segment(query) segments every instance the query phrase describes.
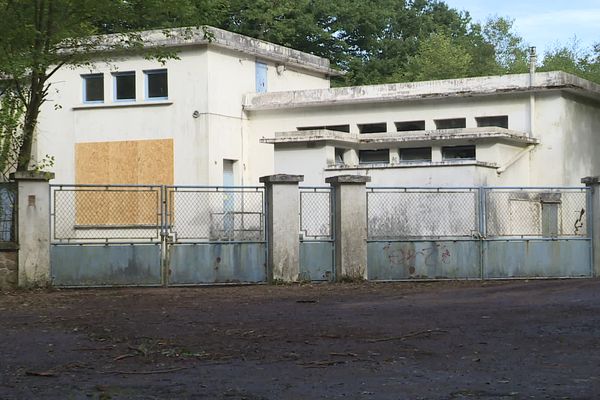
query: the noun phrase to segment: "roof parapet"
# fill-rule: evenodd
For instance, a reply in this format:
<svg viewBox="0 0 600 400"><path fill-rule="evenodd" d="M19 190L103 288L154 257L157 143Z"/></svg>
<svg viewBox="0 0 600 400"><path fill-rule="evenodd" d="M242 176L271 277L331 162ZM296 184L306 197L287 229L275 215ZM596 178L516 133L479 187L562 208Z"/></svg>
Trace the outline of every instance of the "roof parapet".
<svg viewBox="0 0 600 400"><path fill-rule="evenodd" d="M329 76L342 76L343 72L332 69L328 59L272 43L209 26L201 26L199 27L187 27L168 29L149 30L135 33L136 37L143 43L140 49L171 48L177 48L204 45L219 47L242 52L262 59ZM110 51L122 44L129 34L112 34L94 37L93 43L98 43L94 46L97 52Z"/></svg>
<svg viewBox="0 0 600 400"><path fill-rule="evenodd" d="M526 92L535 92L555 90L565 90L600 101L600 85L561 71L536 73L533 86L529 74L521 74L416 82L320 89L277 92L258 94L247 94L244 99L244 110L251 111L273 110L291 108L330 106L367 103L412 101L428 99L473 97Z"/></svg>

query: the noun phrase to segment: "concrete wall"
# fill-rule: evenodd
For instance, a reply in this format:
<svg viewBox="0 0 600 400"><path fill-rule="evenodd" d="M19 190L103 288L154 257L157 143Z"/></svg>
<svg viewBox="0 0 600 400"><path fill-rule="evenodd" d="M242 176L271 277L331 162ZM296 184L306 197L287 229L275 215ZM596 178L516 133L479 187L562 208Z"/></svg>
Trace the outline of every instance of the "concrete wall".
<svg viewBox="0 0 600 400"><path fill-rule="evenodd" d="M273 150L271 146L257 144L260 136L245 129L242 101L244 94L255 91L255 56L211 45L180 49L179 60L169 60L163 65L155 60L147 60L140 56L129 56L108 62L100 61L81 68L61 68L52 79L49 99L42 109L33 159L40 160L47 154L55 157L54 171L58 183L75 183L74 143L173 138L174 144L174 175L176 184L222 184L223 159L237 161L236 184L257 184L259 176L272 173ZM329 88L329 79L323 74L296 69L292 66L280 66L272 61L264 61L267 65L268 90L291 90L305 88ZM169 95L167 100L145 100L145 70L166 69L168 73L168 87ZM113 72L136 71L136 100L130 102L114 101ZM104 102L100 104L83 103L83 74L104 73Z"/></svg>

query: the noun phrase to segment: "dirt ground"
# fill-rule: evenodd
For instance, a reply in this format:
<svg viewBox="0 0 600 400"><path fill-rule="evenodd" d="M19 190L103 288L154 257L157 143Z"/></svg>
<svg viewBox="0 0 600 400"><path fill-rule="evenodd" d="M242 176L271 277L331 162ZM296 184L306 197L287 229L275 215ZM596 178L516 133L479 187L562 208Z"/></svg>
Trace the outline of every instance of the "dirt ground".
<svg viewBox="0 0 600 400"><path fill-rule="evenodd" d="M467 282L269 286L39 291L0 294L0 399L50 398L55 399L465 399L562 398L579 399L600 398L600 280L567 280L563 281Z"/></svg>

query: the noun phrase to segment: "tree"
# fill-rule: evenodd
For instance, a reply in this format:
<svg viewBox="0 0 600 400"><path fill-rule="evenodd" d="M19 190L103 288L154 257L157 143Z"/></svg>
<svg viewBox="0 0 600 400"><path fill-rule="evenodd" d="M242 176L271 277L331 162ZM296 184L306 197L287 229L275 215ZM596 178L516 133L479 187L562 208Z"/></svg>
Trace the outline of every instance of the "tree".
<svg viewBox="0 0 600 400"><path fill-rule="evenodd" d="M495 59L497 63L499 73L522 73L527 72L529 68L528 55L528 50L523 40L520 36L513 32L513 20L501 17L493 17L488 19L483 28L482 34L485 39L493 48L495 52Z"/></svg>
<svg viewBox="0 0 600 400"><path fill-rule="evenodd" d="M557 45L545 53L540 71L546 71L561 70L595 82L600 83L600 42L589 49L582 48L579 41L574 37L568 45Z"/></svg>
<svg viewBox="0 0 600 400"><path fill-rule="evenodd" d="M435 33L422 42L416 55L409 61L407 71L403 74L404 80L416 81L442 79L458 78L468 76L472 62L472 57L466 49L460 44L454 41L446 35L439 33Z"/></svg>
<svg viewBox="0 0 600 400"><path fill-rule="evenodd" d="M49 79L61 68L68 65L81 65L89 62L94 55L94 51L103 39L96 34L112 32L122 32L105 50L138 49L142 46L142 38L132 30L149 27L158 28L173 26L202 14L197 8L207 4L213 0L17 0L0 0L0 75L23 107L21 142L17 149L16 170L23 171L30 167L32 144L40 110L47 97L50 86Z"/></svg>

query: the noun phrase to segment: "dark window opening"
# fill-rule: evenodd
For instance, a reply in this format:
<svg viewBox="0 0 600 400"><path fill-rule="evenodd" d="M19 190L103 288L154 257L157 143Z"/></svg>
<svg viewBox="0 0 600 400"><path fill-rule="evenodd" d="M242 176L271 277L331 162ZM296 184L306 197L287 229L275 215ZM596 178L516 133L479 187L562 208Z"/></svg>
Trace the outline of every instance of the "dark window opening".
<svg viewBox="0 0 600 400"><path fill-rule="evenodd" d="M92 75L83 76L84 88L84 102L104 102L104 79L103 74L94 74Z"/></svg>
<svg viewBox="0 0 600 400"><path fill-rule="evenodd" d="M387 123L382 123L360 124L358 124L359 131L361 134L382 133L388 132L387 131Z"/></svg>
<svg viewBox="0 0 600 400"><path fill-rule="evenodd" d="M381 150L359 150L359 164L370 164L385 163L389 163L389 149L385 149Z"/></svg>
<svg viewBox="0 0 600 400"><path fill-rule="evenodd" d="M335 164L338 165L345 165L344 158L345 149L341 148L335 148Z"/></svg>
<svg viewBox="0 0 600 400"><path fill-rule="evenodd" d="M395 122L396 129L398 132L409 131L418 131L425 130L425 121L421 120L423 121L411 121Z"/></svg>
<svg viewBox="0 0 600 400"><path fill-rule="evenodd" d="M478 127L497 127L504 128L508 129L508 118L507 114L502 116L478 117L475 117Z"/></svg>
<svg viewBox="0 0 600 400"><path fill-rule="evenodd" d="M431 148L429 147L422 148L411 148L399 149L399 157L401 162L426 162L431 161L432 157Z"/></svg>
<svg viewBox="0 0 600 400"><path fill-rule="evenodd" d="M475 151L475 145L470 145L466 146L462 146L442 147L442 160L449 160L464 159L475 160L476 156Z"/></svg>
<svg viewBox="0 0 600 400"><path fill-rule="evenodd" d="M436 125L436 129L455 129L466 128L466 118L455 118L453 119L444 119L436 120L434 121Z"/></svg>
<svg viewBox="0 0 600 400"><path fill-rule="evenodd" d="M115 100L135 100L136 97L135 72L128 72L124 73L120 73L115 75Z"/></svg>
<svg viewBox="0 0 600 400"><path fill-rule="evenodd" d="M158 71L150 71L146 72L147 86L147 92L146 94L148 99L156 98L160 98L164 99L168 98L168 78L166 70L160 70Z"/></svg>
<svg viewBox="0 0 600 400"><path fill-rule="evenodd" d="M297 127L298 132L299 131L314 130L321 130L325 129L335 131L350 133L350 126L348 125L328 125L326 126L315 126L301 127Z"/></svg>

